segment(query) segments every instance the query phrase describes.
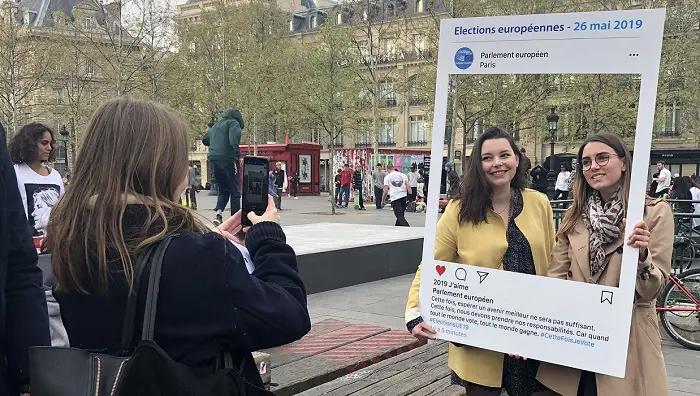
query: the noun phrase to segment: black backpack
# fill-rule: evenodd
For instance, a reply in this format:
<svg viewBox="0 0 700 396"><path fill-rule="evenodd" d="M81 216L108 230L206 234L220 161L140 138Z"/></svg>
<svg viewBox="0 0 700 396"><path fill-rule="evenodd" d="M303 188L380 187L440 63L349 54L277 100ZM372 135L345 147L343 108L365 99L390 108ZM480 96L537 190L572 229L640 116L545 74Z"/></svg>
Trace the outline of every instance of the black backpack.
<svg viewBox="0 0 700 396"><path fill-rule="evenodd" d="M216 369L186 366L176 362L153 341L160 277L165 251L175 236L171 235L145 249L136 262L135 292L130 294L128 301L121 346L123 352L116 355L102 354L74 348L52 347L33 347L29 350L32 396L74 396L78 395L113 396L274 396L273 393L248 383L239 370L235 368L230 353L222 353L217 360ZM148 288L140 341L134 350L135 321L140 284L147 279Z"/></svg>

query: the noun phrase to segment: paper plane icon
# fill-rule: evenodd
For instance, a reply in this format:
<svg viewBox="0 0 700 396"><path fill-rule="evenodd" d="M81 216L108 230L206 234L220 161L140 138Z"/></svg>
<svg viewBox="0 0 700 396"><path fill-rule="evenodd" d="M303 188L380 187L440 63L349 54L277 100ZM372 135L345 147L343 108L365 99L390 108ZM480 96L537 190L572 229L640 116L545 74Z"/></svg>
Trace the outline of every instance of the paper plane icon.
<svg viewBox="0 0 700 396"><path fill-rule="evenodd" d="M477 271L477 273L479 277L479 282L480 284L483 283L483 282L489 274L488 272L481 271Z"/></svg>

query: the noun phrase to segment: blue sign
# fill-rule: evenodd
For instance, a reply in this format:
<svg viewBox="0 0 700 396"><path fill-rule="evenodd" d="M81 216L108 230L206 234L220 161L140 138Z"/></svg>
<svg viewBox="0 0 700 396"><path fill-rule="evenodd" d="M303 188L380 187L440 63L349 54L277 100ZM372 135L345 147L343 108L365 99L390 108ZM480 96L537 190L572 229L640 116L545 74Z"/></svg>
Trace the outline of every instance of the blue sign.
<svg viewBox="0 0 700 396"><path fill-rule="evenodd" d="M464 47L459 49L456 53L454 57L454 61L457 68L464 70L468 68L472 65L474 58L473 52L467 47Z"/></svg>

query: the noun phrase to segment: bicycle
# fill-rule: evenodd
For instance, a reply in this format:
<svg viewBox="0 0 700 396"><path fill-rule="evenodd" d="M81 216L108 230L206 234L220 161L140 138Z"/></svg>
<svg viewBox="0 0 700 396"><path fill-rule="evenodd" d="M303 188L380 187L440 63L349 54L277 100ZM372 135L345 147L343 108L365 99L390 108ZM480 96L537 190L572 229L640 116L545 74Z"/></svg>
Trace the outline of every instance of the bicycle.
<svg viewBox="0 0 700 396"><path fill-rule="evenodd" d="M669 275L669 282L657 300L656 310L659 316L659 320L666 331L674 341L687 348L700 351L700 267L682 272L677 276L673 274ZM686 319L688 323L679 323Z"/></svg>

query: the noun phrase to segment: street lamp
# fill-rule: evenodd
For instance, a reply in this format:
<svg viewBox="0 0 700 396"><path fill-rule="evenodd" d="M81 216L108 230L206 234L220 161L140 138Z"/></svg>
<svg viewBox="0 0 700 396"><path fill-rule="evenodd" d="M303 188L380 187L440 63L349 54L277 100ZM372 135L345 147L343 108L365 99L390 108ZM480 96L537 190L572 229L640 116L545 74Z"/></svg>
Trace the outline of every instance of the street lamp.
<svg viewBox="0 0 700 396"><path fill-rule="evenodd" d="M63 145L64 151L64 158L65 162L64 177L68 174L69 170L68 155L68 142L69 132L66 128L64 124L60 129L61 140Z"/></svg>
<svg viewBox="0 0 700 396"><path fill-rule="evenodd" d="M549 193L550 199L554 197L557 174L554 163L554 156L556 136L557 129L559 117L555 112L555 107L553 106L550 113L546 117L548 125L550 142L550 150L549 171L547 175L547 188Z"/></svg>

